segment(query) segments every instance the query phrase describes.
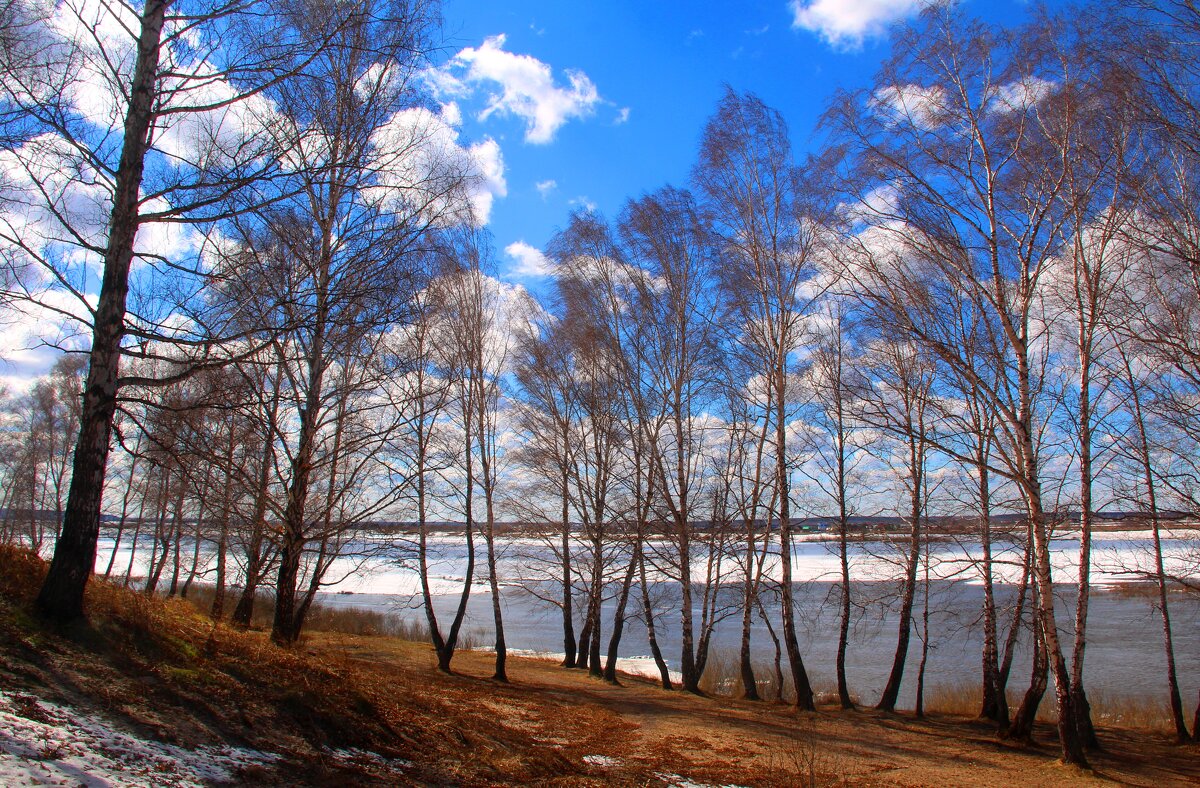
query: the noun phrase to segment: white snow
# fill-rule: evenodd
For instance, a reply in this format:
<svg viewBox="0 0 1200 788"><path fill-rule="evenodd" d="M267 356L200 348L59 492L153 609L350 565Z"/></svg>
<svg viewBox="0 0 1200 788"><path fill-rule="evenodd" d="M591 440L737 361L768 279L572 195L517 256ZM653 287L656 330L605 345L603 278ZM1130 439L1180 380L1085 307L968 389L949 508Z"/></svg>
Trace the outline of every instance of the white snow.
<svg viewBox="0 0 1200 788"><path fill-rule="evenodd" d="M341 749L329 749L325 751L333 757L344 762L370 766L384 769L394 772L401 772L414 766L413 762L405 759L397 758L387 758L375 752L356 748L345 748Z"/></svg>
<svg viewBox="0 0 1200 788"><path fill-rule="evenodd" d="M616 670L621 673L657 680L662 677L652 656L632 656L630 657L617 657ZM556 652L508 648L505 652L510 655L557 662L561 662L565 657L564 652ZM682 674L677 671L668 670L671 681L678 683L682 682ZM484 646L474 650L484 652L493 652L493 648Z"/></svg>
<svg viewBox="0 0 1200 788"><path fill-rule="evenodd" d="M661 772L654 775L672 788L744 788L746 787L733 784L720 786L708 783L703 783L694 781L676 774Z"/></svg>
<svg viewBox="0 0 1200 788"><path fill-rule="evenodd" d="M421 587L405 538L365 537L354 544L353 554L337 558L328 573L326 594L346 593L346 603L358 605L355 595L385 595L397 607L420 597ZM1152 537L1149 531L1098 531L1093 534L1092 583L1111 585L1142 578L1153 569ZM900 578L905 540L872 538L850 544L850 569L854 579L868 581ZM792 572L797 581L835 581L841 575L837 544L827 534L797 536L792 550ZM931 546L932 574L937 579L959 579L971 584L982 584L982 548L974 538L966 535L960 540L938 541ZM433 595L455 595L462 592L467 559L460 535L433 534L428 541L431 554L430 585ZM556 560L542 539L506 536L500 540L501 584L509 584L526 573L528 564L551 563ZM1162 531L1163 556L1167 573L1191 577L1196 571L1199 532L1188 527ZM1073 582L1078 576L1078 533L1065 530L1055 535L1049 548L1056 582ZM997 582L1016 583L1021 579L1021 558L1018 544L998 540L993 546ZM96 563L97 572L105 572L113 549L113 539L107 535L100 540ZM130 547L128 534L118 550L113 573L121 576L130 564ZM132 566L134 577L144 576L151 551L141 545ZM771 579L780 579L779 562L773 555L765 568ZM697 550L694 571L704 577L706 556ZM648 549L669 554L673 546L651 540ZM206 567L213 559L211 546L204 545L200 555ZM725 578L730 583L738 582L737 566L728 566ZM473 589L474 594L487 595L486 586ZM651 571L651 583L663 579Z"/></svg>
<svg viewBox="0 0 1200 788"><path fill-rule="evenodd" d="M239 771L247 766L266 766L280 759L276 754L225 746L188 749L179 746L146 740L121 730L98 714L41 700L27 694L0 690L0 784L9 788L21 786L65 786L149 788L186 788L240 782Z"/></svg>
<svg viewBox="0 0 1200 788"><path fill-rule="evenodd" d="M619 759L608 756L600 755L586 755L581 759L588 765L605 768L610 768L619 766L621 762Z"/></svg>

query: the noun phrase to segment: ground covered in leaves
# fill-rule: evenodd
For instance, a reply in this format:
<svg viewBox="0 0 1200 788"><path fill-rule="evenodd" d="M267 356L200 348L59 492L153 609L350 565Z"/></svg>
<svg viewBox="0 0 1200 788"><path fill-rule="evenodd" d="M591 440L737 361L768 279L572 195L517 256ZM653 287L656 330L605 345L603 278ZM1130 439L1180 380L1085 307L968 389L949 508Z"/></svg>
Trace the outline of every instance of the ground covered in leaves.
<svg viewBox="0 0 1200 788"><path fill-rule="evenodd" d="M240 632L211 623L186 602L157 600L98 581L89 586L89 622L66 628L47 627L30 612L44 565L25 552L0 547L0 785L394 785L531 786L1087 785L1115 782L1147 786L1200 785L1200 751L1173 745L1160 733L1102 728L1105 751L1093 755L1093 773L1061 766L1051 729L1038 729L1038 744L1028 748L999 739L989 727L970 719L936 716L926 719L829 709L803 715L783 706L687 696L628 676L616 687L542 660L509 658L509 685L491 682L491 654L467 651L456 657L454 677L438 673L430 646L391 638L313 632L294 650L277 649L261 632Z"/></svg>

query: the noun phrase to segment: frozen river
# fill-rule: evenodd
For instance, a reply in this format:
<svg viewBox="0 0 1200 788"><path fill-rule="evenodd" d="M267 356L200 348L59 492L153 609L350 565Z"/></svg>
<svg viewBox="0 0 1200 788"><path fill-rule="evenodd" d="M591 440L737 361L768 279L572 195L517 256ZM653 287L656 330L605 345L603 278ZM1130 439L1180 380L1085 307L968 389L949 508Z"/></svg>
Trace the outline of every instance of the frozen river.
<svg viewBox="0 0 1200 788"><path fill-rule="evenodd" d="M1100 533L1095 540L1092 578L1102 590L1092 596L1086 669L1088 690L1098 698L1129 699L1165 705L1165 666L1160 618L1151 595L1120 590L1152 566L1151 540L1145 532ZM973 542L943 541L930 545L930 646L927 687L974 685L978 680L982 640L979 621L983 592L978 573L979 545ZM852 692L867 704L876 700L890 669L896 639L895 588L900 546L883 540L852 543L851 554L855 619L846 663ZM327 577L334 581L321 595L322 604L372 609L422 621L417 574L411 562L411 545L397 539L355 542L353 556L339 559ZM500 540L506 637L509 648L544 653L562 653L561 610L530 591L556 572L550 545L533 537ZM793 562L800 613L799 637L807 668L818 691L833 691L838 619L835 582L839 565L835 542L797 540ZM1177 661L1186 706L1193 706L1200 688L1200 597L1173 594L1172 609ZM467 559L461 537L440 535L431 539L433 587L439 614L449 616L460 593ZM678 666L679 590L676 582L661 578L652 583L656 604L659 641L672 667ZM1073 618L1078 542L1070 537L1052 542L1056 583L1062 584L1056 604L1060 626L1069 630ZM466 629L490 643L492 614L480 546ZM715 659L734 658L740 637L740 617L736 609L737 576L729 564L729 616L717 624L712 647ZM1164 546L1169 571L1194 572L1199 539L1193 531L1166 535ZM627 622L619 653L631 664L653 670L645 628L640 618ZM1015 596L1011 582L1020 578L1020 556L1014 544L997 550L998 600L1004 606ZM763 623L757 617L751 641L761 676L774 656L774 645ZM918 632L913 635L900 706L912 707L921 645ZM1022 691L1029 678L1028 635L1021 642L1009 687ZM112 551L112 538L103 539L96 567L103 572ZM610 598L604 605L605 647L616 600ZM148 544L140 544L133 574L144 573ZM130 557L127 543L118 551L115 570L122 573ZM777 605L766 605L777 627ZM632 599L628 613L641 610ZM670 547L660 543L650 548L665 551Z"/></svg>

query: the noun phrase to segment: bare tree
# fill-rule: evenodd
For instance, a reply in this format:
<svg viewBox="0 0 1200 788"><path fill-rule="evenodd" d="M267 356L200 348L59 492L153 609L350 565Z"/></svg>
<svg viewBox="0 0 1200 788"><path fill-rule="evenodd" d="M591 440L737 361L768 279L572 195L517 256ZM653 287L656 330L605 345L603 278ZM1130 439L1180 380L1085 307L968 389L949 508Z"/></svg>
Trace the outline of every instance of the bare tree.
<svg viewBox="0 0 1200 788"><path fill-rule="evenodd" d="M867 351L873 358L870 388L856 392L857 416L864 422L892 435L901 446L899 452L904 458L895 468L910 504L905 514L910 530L902 569L897 644L890 672L876 709L894 712L903 678L913 626L913 612L922 544L925 539L926 478L929 449L928 436L933 433L931 399L934 382L934 367L930 360L923 356L920 348L911 343L883 338Z"/></svg>
<svg viewBox="0 0 1200 788"><path fill-rule="evenodd" d="M714 400L717 358L712 326L715 306L708 283L711 244L691 195L668 188L628 204L619 226L631 264L636 264L633 307L643 364L628 366L631 383L644 391L632 391L626 396L646 403L641 416L659 424L650 431L658 439L649 445L650 456L635 457L635 462L650 463L656 476L655 497L666 510L675 553L669 561L679 582L681 598L681 677L684 690L698 693L708 638L695 636L694 580L692 574L694 533L707 492L713 428L704 424L704 413ZM703 585L707 596L711 584Z"/></svg>
<svg viewBox="0 0 1200 788"><path fill-rule="evenodd" d="M15 165L1 201L11 209L0 216L0 237L8 299L35 303L48 313L81 322L92 341L63 528L37 606L48 618L73 619L82 615L83 592L95 560L105 473L118 394L126 382L119 370L125 336L181 336L187 332L164 322L162 310L148 309L132 320L126 304L143 300L130 275L135 257L149 265L137 281L161 282L168 269L177 282L204 280L195 252L166 249L187 224L210 222L228 211L230 194L279 171L279 158L269 154L264 126L248 99L295 67L296 46L315 49L319 42L299 41L287 29L273 30L280 13L270 4L151 1L136 9L122 3L13 4L19 10L18 45L0 47L6 151ZM87 266L101 263L101 283L94 308L88 302ZM215 355L211 345L195 344L196 358ZM90 210L76 210L77 205L101 205L102 224Z"/></svg>
<svg viewBox="0 0 1200 788"><path fill-rule="evenodd" d="M864 461L864 447L855 435L855 414L857 407L854 391L862 385L853 367L856 361L850 346L847 305L839 300L833 300L823 315L828 324L819 330L809 373L812 388L811 421L821 433L816 445L811 448L816 472L809 475L836 507L839 568L839 624L838 647L835 665L839 702L843 709L854 709L846 674L846 661L852 612L849 542L850 517L857 512L858 504L851 498L859 467Z"/></svg>
<svg viewBox="0 0 1200 788"><path fill-rule="evenodd" d="M460 404L464 444L464 509L469 527L475 519L474 489L477 485L483 500L483 533L495 639L495 680L507 683L505 638L498 564L497 527L497 488L502 456L498 443L502 377L508 373L513 339L508 313L518 307L512 294L502 292L503 285L483 272L490 254L486 238L479 231L465 232L459 251L461 270L444 283L442 310L445 334L441 342L447 350L447 367Z"/></svg>
<svg viewBox="0 0 1200 788"><path fill-rule="evenodd" d="M788 422L795 396L790 359L803 340L805 319L815 294L811 287L818 233L812 222L806 219L798 192L799 175L792 161L786 126L781 116L755 97L727 91L704 131L694 178L721 239L719 283L728 302L729 319L739 327L738 342L757 362L755 371L771 390L775 486L780 538L781 599L783 634L797 706L813 709L812 690L796 636L794 589L792 580L791 459L788 444Z"/></svg>
<svg viewBox="0 0 1200 788"><path fill-rule="evenodd" d="M297 427L284 443L287 462L273 639L288 645L298 636L297 582L311 523L322 518L307 515L315 472L331 483L339 469L345 397L361 399L355 407L367 415L384 330L409 318L408 301L421 283L420 263L431 232L463 211L464 164L433 143L440 128L436 119L417 105L415 74L421 65L432 21L427 5L381 2L325 14L298 14L289 20L309 37L329 40L303 71L270 91L278 112L289 120L277 144L297 160L289 190L267 210L255 213L230 260L229 273L249 280L248 292L269 294L266 306L280 317L261 314L264 322L284 329L271 339L285 378L285 400Z"/></svg>
<svg viewBox="0 0 1200 788"><path fill-rule="evenodd" d="M1196 727L1190 735L1185 721L1178 677L1168 591L1168 579L1163 558L1157 476L1155 466L1155 451L1151 444L1147 412L1145 407L1146 387L1145 380L1135 370L1132 354L1122 347L1118 351L1120 358L1117 370L1132 422L1132 429L1120 450L1135 464L1134 477L1135 500L1143 506L1151 522L1154 551L1154 570L1152 575L1157 588L1157 604L1162 622L1164 651L1166 660L1168 700L1177 742L1184 743L1194 739Z"/></svg>
<svg viewBox="0 0 1200 788"><path fill-rule="evenodd" d="M926 347L935 358L989 397L996 409L1001 440L996 443L992 469L1019 486L1033 529L1039 627L1054 677L1063 758L1072 764L1087 762L1075 715L1071 679L1055 619L1047 517L1042 486L1041 428L1046 419L1043 392L1044 337L1038 317L1040 279L1061 243L1064 214L1059 200L1067 176L1055 154L1079 128L1084 107L1060 61L1047 57L1035 30L1008 37L947 7L934 7L896 41L896 53L869 94L843 98L830 116L841 142L853 154L863 257L849 272L885 321ZM976 313L985 316L987 368L961 351L957 315Z"/></svg>
<svg viewBox="0 0 1200 788"><path fill-rule="evenodd" d="M571 332L547 312L535 312L529 315L524 338L518 343L519 355L514 369L523 405L518 409L517 422L527 439L520 451L522 465L542 481L530 491L534 498L541 492L558 502L558 532L552 545L556 561L555 569L559 595L556 601L562 613L564 666L573 667L577 658L574 625L573 583L572 468L575 464L573 430L579 417L573 375L573 349L570 342Z"/></svg>

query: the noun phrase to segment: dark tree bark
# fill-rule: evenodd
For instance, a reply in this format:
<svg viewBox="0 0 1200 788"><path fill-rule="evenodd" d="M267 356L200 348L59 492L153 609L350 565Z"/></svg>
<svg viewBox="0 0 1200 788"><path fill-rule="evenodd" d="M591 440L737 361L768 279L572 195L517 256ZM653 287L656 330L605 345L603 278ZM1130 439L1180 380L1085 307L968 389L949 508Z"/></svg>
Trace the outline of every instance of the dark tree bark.
<svg viewBox="0 0 1200 788"><path fill-rule="evenodd" d="M1042 622L1040 609L1036 605L1033 614L1033 655L1030 684L1014 716L1008 733L1011 738L1026 742L1031 741L1033 728L1039 707L1047 687L1049 661L1044 636L1044 626ZM1034 593L1035 597L1039 593L1035 587Z"/></svg>
<svg viewBox="0 0 1200 788"><path fill-rule="evenodd" d="M659 672L662 688L668 690L674 689L667 664L657 640L655 621L655 612L650 599L645 564L644 552L640 552L638 564L641 596L643 608L643 617L646 625L648 642L650 646L653 659Z"/></svg>
<svg viewBox="0 0 1200 788"><path fill-rule="evenodd" d="M101 288L94 315L91 350L71 480L61 535L35 606L45 618L66 622L82 617L84 592L95 563L105 476L118 392L119 367L134 243L139 225L139 192L153 119L162 30L169 0L147 0L142 11L134 71L124 125L122 150L117 172L103 265Z"/></svg>

